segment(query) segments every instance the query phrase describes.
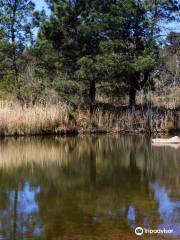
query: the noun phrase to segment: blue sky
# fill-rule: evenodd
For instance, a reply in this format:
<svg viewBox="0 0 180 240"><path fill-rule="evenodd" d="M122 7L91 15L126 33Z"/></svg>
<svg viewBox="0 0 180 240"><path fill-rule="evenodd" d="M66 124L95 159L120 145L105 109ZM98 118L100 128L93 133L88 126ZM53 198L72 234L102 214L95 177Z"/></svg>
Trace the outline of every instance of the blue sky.
<svg viewBox="0 0 180 240"><path fill-rule="evenodd" d="M46 8L46 4L45 4L44 0L34 0L35 5L36 3L36 8L39 10L41 10L43 7Z"/></svg>

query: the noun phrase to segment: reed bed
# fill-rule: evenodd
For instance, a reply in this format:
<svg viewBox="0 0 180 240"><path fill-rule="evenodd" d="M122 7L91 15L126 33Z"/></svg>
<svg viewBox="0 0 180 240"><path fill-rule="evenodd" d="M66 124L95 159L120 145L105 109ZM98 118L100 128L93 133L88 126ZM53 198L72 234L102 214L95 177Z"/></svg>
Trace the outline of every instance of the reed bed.
<svg viewBox="0 0 180 240"><path fill-rule="evenodd" d="M52 134L56 135L74 133L78 133L117 132L165 132L177 128L177 118L173 111L163 111L150 109L144 110L135 110L133 111L128 109L115 111L105 111L101 109L96 109L91 117L89 111L84 109L80 109L73 111L68 105L60 103L58 104L38 104L29 106L24 104L23 106L16 102L4 102L0 102L0 136L14 136L37 135L43 135Z"/></svg>
<svg viewBox="0 0 180 240"><path fill-rule="evenodd" d="M84 114L80 113L79 121L82 127L82 132L85 128L91 132L96 132L97 129L102 132L119 132L140 133L144 132L155 133L164 133L178 128L177 115L172 111L162 111L150 109L144 110L139 110L133 111L128 109L126 110L118 111L117 113L109 112L105 112L101 110L96 110L91 118L88 117L88 112Z"/></svg>
<svg viewBox="0 0 180 240"><path fill-rule="evenodd" d="M68 106L57 104L58 105L46 104L44 105L40 104L33 106L21 105L17 103L9 102L0 102L0 135L30 135L43 134L54 133L59 130L63 126L64 129L68 121Z"/></svg>

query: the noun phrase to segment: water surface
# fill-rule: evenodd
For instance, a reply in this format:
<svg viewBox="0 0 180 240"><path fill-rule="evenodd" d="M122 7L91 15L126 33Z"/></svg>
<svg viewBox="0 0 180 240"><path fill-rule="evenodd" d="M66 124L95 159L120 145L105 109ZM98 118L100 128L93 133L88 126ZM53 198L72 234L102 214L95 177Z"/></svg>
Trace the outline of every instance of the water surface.
<svg viewBox="0 0 180 240"><path fill-rule="evenodd" d="M94 240L139 239L133 232L137 226L154 229L173 229L173 233L168 235L168 239L180 239L180 148L176 146L163 146L157 147L151 146L150 141L147 137L139 136L131 136L105 135L103 136L89 136L42 139L8 139L0 141L0 240L21 240L25 239L32 240ZM141 239L163 239L163 236L145 234Z"/></svg>

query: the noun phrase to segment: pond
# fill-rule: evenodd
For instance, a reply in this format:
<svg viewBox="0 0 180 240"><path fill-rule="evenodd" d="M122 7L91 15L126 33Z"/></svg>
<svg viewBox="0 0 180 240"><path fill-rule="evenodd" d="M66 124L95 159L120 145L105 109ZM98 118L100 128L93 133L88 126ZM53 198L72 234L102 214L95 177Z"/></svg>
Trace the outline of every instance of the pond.
<svg viewBox="0 0 180 240"><path fill-rule="evenodd" d="M165 235L170 239L180 239L180 149L178 145L162 146L152 146L149 138L144 136L100 135L89 136L42 138L33 138L5 139L0 141L0 240L21 240L25 239L32 240L40 239L47 240L95 240L140 239L134 232L137 226L147 230L156 230L152 233L144 233L141 239L164 239ZM155 233L157 229L169 231L162 235Z"/></svg>

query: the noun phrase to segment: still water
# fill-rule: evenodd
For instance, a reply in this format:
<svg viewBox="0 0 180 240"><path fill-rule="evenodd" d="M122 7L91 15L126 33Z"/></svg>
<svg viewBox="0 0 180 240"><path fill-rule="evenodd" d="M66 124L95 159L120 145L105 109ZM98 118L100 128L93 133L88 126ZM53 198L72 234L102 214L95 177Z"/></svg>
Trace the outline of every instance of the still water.
<svg viewBox="0 0 180 240"><path fill-rule="evenodd" d="M179 145L171 146L151 146L150 139L140 136L102 135L104 136L88 136L40 139L8 139L0 141L0 240L40 240L86 240L149 239L164 239L163 236L155 234L151 235L145 234L141 237L137 237L134 233L134 229L138 226L149 229L173 229L172 233L168 235L168 239L180 239L180 149Z"/></svg>

